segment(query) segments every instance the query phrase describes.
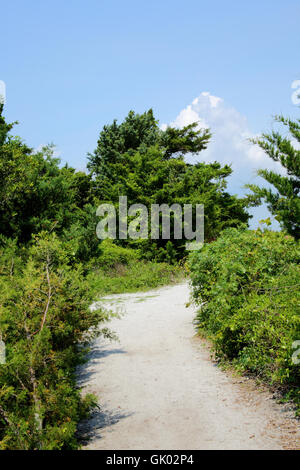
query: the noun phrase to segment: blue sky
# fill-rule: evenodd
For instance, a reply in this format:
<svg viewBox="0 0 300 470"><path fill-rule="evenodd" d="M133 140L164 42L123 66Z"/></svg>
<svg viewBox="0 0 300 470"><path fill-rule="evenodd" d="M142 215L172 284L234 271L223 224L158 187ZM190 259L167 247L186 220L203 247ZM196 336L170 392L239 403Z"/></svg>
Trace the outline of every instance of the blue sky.
<svg viewBox="0 0 300 470"><path fill-rule="evenodd" d="M227 128L231 130L234 141L234 128L243 139L269 129L272 124L271 116L278 112L298 118L299 110L291 101L291 82L300 79L299 32L300 0L254 0L250 2L230 1L174 0L128 1L75 0L14 1L1 3L1 23L0 80L5 81L7 94L6 115L9 120L18 120L21 124L14 130L34 148L54 141L63 160L80 169L85 168L87 152L95 148L98 134L103 125L117 118L121 121L130 109L142 112L152 107L161 123L181 123L183 114L188 121L189 109L216 132L217 143L209 154L198 157L210 159L229 159L235 169L241 160L247 160L247 151L236 142L232 154L229 139L223 144L222 138ZM239 192L245 176L254 174L255 168L265 161L254 155L231 185L233 192ZM211 97L218 97L220 109L208 109ZM220 126L223 115L228 127ZM241 147L240 157L235 151ZM238 127L239 119L243 128Z"/></svg>

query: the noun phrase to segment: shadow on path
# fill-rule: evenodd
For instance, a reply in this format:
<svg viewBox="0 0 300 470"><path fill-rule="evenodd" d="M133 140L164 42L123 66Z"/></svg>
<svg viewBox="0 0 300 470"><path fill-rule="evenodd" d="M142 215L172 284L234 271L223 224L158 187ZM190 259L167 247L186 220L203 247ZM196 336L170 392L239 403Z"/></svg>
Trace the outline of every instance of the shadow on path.
<svg viewBox="0 0 300 470"><path fill-rule="evenodd" d="M88 419L81 421L78 426L77 433L77 437L82 445L86 445L92 442L93 440L102 438L101 431L107 427L114 425L122 419L126 418L132 415L134 413L125 413L118 410L107 410L98 405L91 413ZM98 365L107 357L113 354L126 354L126 351L122 348L113 348L107 343L102 345L97 342L95 342L92 346L87 356L87 362L77 368L77 383L80 388L84 388L86 384L90 383L91 377L95 374L99 374Z"/></svg>
<svg viewBox="0 0 300 470"><path fill-rule="evenodd" d="M99 371L93 368L101 364L102 360L111 355L116 354L125 354L128 352L122 348L109 348L107 344L105 345L94 344L91 349L86 358L87 362L77 368L77 383L80 388L84 387L95 373L99 373Z"/></svg>
<svg viewBox="0 0 300 470"><path fill-rule="evenodd" d="M135 413L125 413L118 410L104 410L99 407L99 409L94 410L91 415L89 419L83 421L79 424L77 432L77 436L82 445L91 444L93 440L97 440L102 438L102 430L113 425L117 423L122 419L126 418L133 415ZM110 432L114 431L112 429Z"/></svg>

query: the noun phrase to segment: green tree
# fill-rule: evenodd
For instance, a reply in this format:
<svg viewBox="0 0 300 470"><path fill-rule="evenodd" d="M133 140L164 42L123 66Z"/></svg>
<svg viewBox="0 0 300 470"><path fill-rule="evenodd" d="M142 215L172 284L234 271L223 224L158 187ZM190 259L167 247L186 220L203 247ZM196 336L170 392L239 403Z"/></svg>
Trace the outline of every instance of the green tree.
<svg viewBox="0 0 300 470"><path fill-rule="evenodd" d="M135 114L132 110L121 124L117 124L116 120L110 125L106 125L101 132L98 140L97 147L93 153L89 155L88 169L95 178L97 194L101 199L107 198L106 191L106 187L111 185L117 183L120 173L120 169L124 165L127 153L131 154L137 150L144 154L150 146L156 146L161 150L165 160L169 159L177 154L196 153L206 148L208 142L211 136L210 131L206 129L196 129L197 122L187 126L182 129L178 129L169 127L164 131L159 128L158 122L155 118L151 109L143 114Z"/></svg>
<svg viewBox="0 0 300 470"><path fill-rule="evenodd" d="M284 137L277 131L273 131L269 134L263 134L262 137L253 141L261 147L272 160L280 163L286 171L285 175L264 169L258 171L258 175L264 178L275 189L267 188L262 188L256 185L247 185L253 192L252 199L255 205L259 205L263 199L267 204L268 208L286 231L298 240L300 236L300 150L296 149L294 144L290 137ZM294 141L300 143L300 120L293 121L282 116L276 116L275 120L279 123L283 124L287 129Z"/></svg>
<svg viewBox="0 0 300 470"><path fill-rule="evenodd" d="M93 183L91 177L83 172L77 172L67 165L61 168L59 159L54 158L54 147L49 145L36 152L23 143L21 139L10 134L13 124L7 124L3 116L3 107L1 104L0 109L0 233L7 237L18 238L19 243L29 242L33 234L38 234L41 230L54 231L68 240L73 240L73 250L80 259L87 259L97 252L97 248L99 244L95 232L96 220L94 207L98 206L93 193Z"/></svg>
<svg viewBox="0 0 300 470"><path fill-rule="evenodd" d="M96 150L89 158L89 168L93 175L97 194L102 201L111 201L118 207L119 196L127 196L129 205L142 202L150 211L151 204L204 204L205 208L205 240L215 239L224 228L248 222L249 216L246 210L247 202L229 194L226 190L226 178L233 172L227 164L223 167L217 162L209 164L202 163L190 164L184 161L184 155L188 153L195 154L206 148L211 135L209 129L198 130L196 122L182 129L168 128L162 132L151 110L141 115L135 114L131 111L123 123L117 125L116 121L110 126L105 126L101 133ZM183 256L185 249L183 240L173 240L171 245L165 239L134 242L125 242L140 248L146 257L164 260Z"/></svg>

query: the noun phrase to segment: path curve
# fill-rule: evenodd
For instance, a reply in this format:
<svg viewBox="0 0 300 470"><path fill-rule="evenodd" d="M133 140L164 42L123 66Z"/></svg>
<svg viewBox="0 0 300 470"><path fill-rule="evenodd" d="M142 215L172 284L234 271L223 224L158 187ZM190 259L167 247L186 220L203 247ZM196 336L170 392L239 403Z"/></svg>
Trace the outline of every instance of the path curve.
<svg viewBox="0 0 300 470"><path fill-rule="evenodd" d="M113 309L125 312L122 318L111 321L110 328L118 334L119 342L109 342L100 338L94 344L89 361L80 371L79 382L84 388L84 393L96 393L102 410L95 412L90 420L82 424L81 433L91 436L85 449L134 450L149 449L153 450L230 449L272 449L295 448L300 442L299 428L291 412L278 405L266 391L259 391L251 380L235 378L219 369L211 359L207 346L196 336L193 321L196 310L191 306L186 308L190 293L187 282L145 293L116 295L106 298L106 303Z"/></svg>

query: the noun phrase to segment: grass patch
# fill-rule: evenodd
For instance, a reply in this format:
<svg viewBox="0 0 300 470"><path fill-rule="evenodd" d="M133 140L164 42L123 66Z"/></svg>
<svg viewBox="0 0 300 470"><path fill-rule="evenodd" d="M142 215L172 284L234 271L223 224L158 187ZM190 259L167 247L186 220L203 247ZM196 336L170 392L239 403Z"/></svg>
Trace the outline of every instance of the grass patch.
<svg viewBox="0 0 300 470"><path fill-rule="evenodd" d="M127 265L117 265L108 271L102 268L94 269L88 276L88 280L92 288L97 294L97 296L126 293L131 293L139 291L145 291L162 286L177 283L183 280L185 276L185 272L183 268L179 266L170 265L165 263L158 263L138 260Z"/></svg>

